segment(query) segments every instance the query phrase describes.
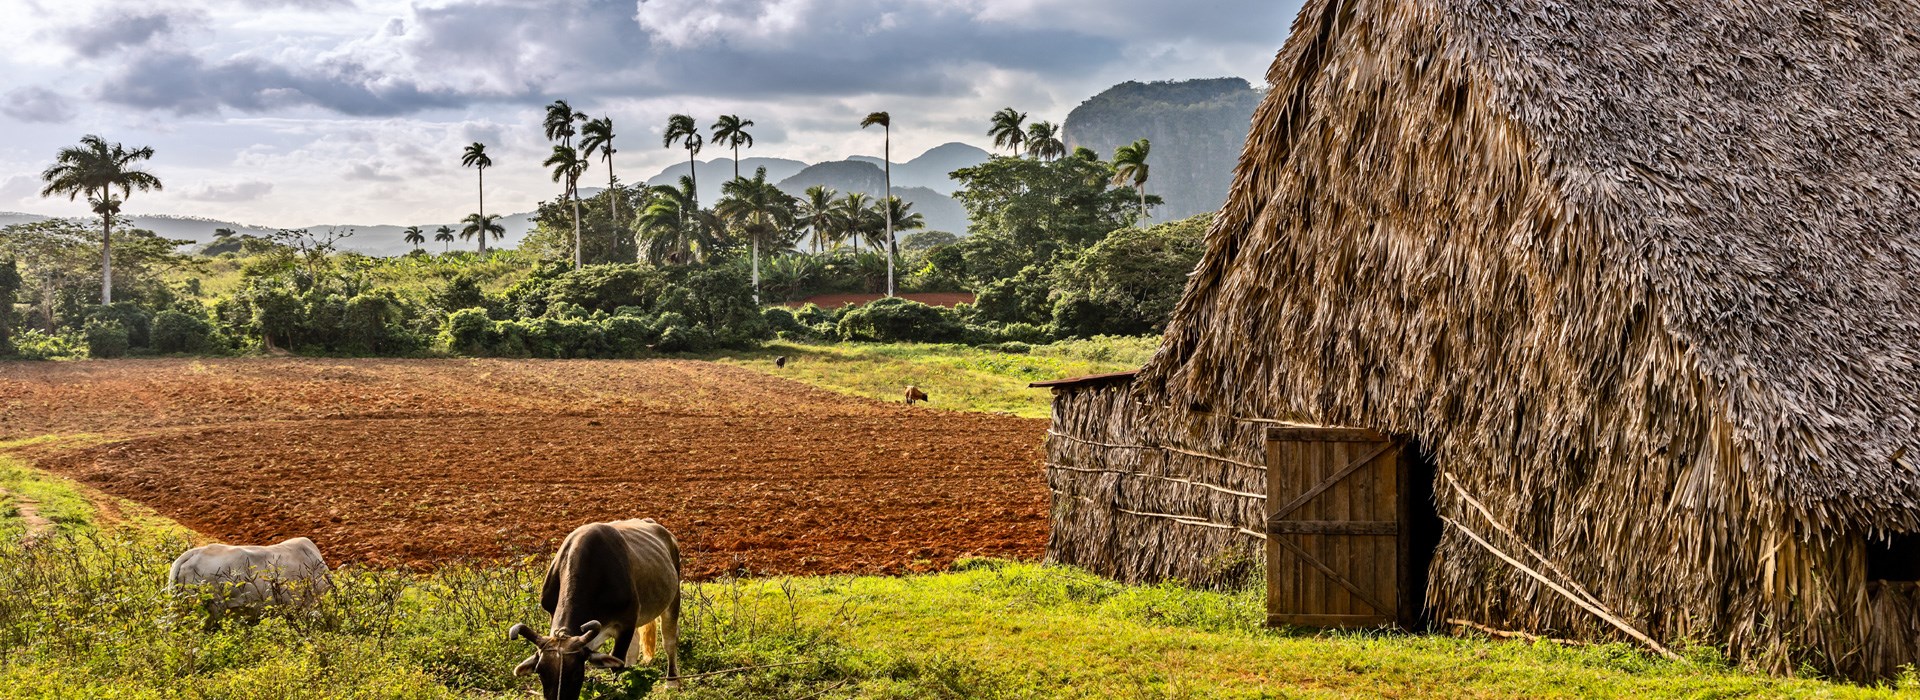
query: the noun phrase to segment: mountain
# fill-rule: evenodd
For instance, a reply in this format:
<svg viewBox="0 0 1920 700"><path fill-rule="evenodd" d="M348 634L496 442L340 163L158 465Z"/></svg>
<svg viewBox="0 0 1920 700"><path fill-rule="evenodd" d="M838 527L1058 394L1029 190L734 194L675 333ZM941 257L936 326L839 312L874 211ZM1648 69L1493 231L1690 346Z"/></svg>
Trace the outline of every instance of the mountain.
<svg viewBox="0 0 1920 700"><path fill-rule="evenodd" d="M882 196L885 188L885 175L880 166L865 159L851 159L812 165L777 183L778 188L796 197L803 197L807 188L818 185L829 187L840 193L863 192L876 199ZM896 169L894 195L913 205L912 211L923 215L928 229L965 234L968 221L964 207L957 201L943 193L927 187L903 186Z"/></svg>
<svg viewBox="0 0 1920 700"><path fill-rule="evenodd" d="M1154 219L1168 221L1217 210L1225 200L1235 166L1248 134L1253 113L1264 94L1239 77L1150 83L1132 82L1121 83L1085 101L1069 113L1063 127L1068 147L1088 147L1106 159L1120 146L1144 137L1151 141L1149 193L1162 197L1166 203L1154 211Z"/></svg>
<svg viewBox="0 0 1920 700"><path fill-rule="evenodd" d="M944 195L950 195L957 190L957 184L948 176L955 170L984 163L989 157L989 153L974 146L955 142L951 142L934 148L907 162L895 162L891 171L895 187L917 187L929 189ZM864 162L881 167L884 162L881 158L866 156L851 156L848 160Z"/></svg>
<svg viewBox="0 0 1920 700"><path fill-rule="evenodd" d="M126 218L133 227L149 230L164 238L193 241L192 245L182 247L193 251L214 239L213 231L220 228L231 229L240 234L263 236L280 230L275 228L207 218L167 215L133 215ZM330 229L353 229L354 235L338 243L340 249L372 255L401 255L413 248L403 241L405 226L379 224L365 225L317 224L303 227L310 231L321 232ZM502 216L501 223L508 233L499 243L490 242L490 246L514 247L531 230L533 213L528 212ZM19 212L0 212L0 227L45 220L53 217ZM459 229L458 223L449 221L420 224L431 236L434 229L443 224ZM455 241L454 247L474 246L471 241ZM438 250L441 244L429 242L426 247L431 250Z"/></svg>
<svg viewBox="0 0 1920 700"><path fill-rule="evenodd" d="M713 160L700 162L697 174L700 201L704 207L719 200L722 184L731 179L733 174L733 162L731 158L718 158ZM801 161L766 157L747 157L740 160L740 174L750 178L757 168L766 167L768 180L777 182L797 173L809 165ZM690 173L689 164L683 161L670 166L646 181L647 186L677 185L679 178Z"/></svg>

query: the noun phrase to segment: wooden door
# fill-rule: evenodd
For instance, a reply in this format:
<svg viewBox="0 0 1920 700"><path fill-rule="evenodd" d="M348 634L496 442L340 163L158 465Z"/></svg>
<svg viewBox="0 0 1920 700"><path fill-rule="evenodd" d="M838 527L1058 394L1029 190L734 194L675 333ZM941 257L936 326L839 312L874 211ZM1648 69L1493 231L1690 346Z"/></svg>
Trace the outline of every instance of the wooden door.
<svg viewBox="0 0 1920 700"><path fill-rule="evenodd" d="M1267 432L1267 607L1269 624L1320 627L1375 627L1398 624L1411 629L1420 613L1418 596L1410 595L1409 494L1407 455L1401 442L1367 429L1275 427Z"/></svg>

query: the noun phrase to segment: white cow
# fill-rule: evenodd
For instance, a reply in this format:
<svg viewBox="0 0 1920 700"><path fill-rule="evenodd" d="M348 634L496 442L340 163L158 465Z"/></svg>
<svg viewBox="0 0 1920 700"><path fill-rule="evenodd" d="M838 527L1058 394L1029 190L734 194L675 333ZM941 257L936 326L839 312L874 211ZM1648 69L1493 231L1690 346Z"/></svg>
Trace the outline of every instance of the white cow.
<svg viewBox="0 0 1920 700"><path fill-rule="evenodd" d="M169 570L168 589L200 596L211 613L219 614L235 610L258 611L268 605L302 607L314 605L330 588L327 565L316 545L307 537L298 537L268 546L238 546L210 544L188 550L173 561Z"/></svg>

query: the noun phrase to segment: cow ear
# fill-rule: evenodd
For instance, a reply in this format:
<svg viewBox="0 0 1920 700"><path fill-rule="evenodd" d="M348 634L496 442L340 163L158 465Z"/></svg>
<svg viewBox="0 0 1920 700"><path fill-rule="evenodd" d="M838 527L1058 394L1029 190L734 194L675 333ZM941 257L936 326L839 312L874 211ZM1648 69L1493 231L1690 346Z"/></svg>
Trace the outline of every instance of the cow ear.
<svg viewBox="0 0 1920 700"><path fill-rule="evenodd" d="M537 652L516 666L513 671L514 676L519 677L527 675L534 671L539 661L540 656Z"/></svg>
<svg viewBox="0 0 1920 700"><path fill-rule="evenodd" d="M616 671L626 669L626 664L618 657L608 654L595 652L589 655L588 659L588 663L597 667Z"/></svg>

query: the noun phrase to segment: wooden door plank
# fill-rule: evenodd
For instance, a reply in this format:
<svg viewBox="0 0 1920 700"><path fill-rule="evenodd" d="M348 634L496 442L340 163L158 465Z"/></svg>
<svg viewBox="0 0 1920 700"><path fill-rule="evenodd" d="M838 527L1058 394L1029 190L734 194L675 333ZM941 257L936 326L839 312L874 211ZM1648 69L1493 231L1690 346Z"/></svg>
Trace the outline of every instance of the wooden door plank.
<svg viewBox="0 0 1920 700"><path fill-rule="evenodd" d="M1320 534L1329 535L1362 536L1397 536L1400 532L1400 524L1393 520L1284 520L1272 524L1267 531L1269 534L1288 535Z"/></svg>
<svg viewBox="0 0 1920 700"><path fill-rule="evenodd" d="M1310 566L1324 574L1326 579L1335 583L1352 595L1381 613L1389 615L1395 614L1392 610L1362 590L1346 577L1335 571L1287 538L1276 538L1269 541L1278 542L1283 547L1291 551Z"/></svg>
<svg viewBox="0 0 1920 700"><path fill-rule="evenodd" d="M1275 510L1270 520L1287 516L1351 474L1361 468L1393 447L1395 442L1384 442L1368 452L1361 458L1352 460L1343 468L1322 480L1306 492L1294 498Z"/></svg>

